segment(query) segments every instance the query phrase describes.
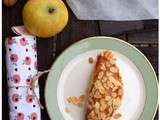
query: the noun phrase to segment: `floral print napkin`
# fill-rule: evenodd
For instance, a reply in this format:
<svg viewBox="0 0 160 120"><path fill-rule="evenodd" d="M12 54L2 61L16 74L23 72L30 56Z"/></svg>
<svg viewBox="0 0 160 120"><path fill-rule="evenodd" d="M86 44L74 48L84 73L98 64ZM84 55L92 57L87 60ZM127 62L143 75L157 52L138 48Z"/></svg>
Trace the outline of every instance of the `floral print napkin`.
<svg viewBox="0 0 160 120"><path fill-rule="evenodd" d="M36 100L36 96L37 96L39 100L39 89L38 82L36 81L34 90L36 94L37 95L35 96L32 92L32 88L28 88L33 80L33 76L34 76L38 73L37 66L37 58L36 43L36 39L34 36L26 35L24 36L10 37L6 39L6 56L7 76L8 90L9 112L10 120L40 120L40 108Z"/></svg>

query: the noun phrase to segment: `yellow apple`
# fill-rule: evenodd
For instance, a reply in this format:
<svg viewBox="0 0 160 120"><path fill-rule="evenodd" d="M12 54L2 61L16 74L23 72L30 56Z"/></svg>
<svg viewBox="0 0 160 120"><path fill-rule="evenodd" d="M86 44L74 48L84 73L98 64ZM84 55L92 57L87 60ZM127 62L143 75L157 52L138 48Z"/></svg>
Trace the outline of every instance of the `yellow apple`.
<svg viewBox="0 0 160 120"><path fill-rule="evenodd" d="M45 38L53 36L62 31L63 29L66 25L68 21L68 12L66 7L62 0L28 0L28 1L25 5L23 9L23 19L24 25L28 32L39 37Z"/></svg>

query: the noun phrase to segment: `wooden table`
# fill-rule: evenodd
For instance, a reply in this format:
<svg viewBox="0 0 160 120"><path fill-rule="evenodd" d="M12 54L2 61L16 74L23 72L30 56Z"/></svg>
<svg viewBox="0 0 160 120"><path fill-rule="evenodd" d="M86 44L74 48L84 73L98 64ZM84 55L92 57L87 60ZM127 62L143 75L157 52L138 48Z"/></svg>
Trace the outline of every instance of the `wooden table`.
<svg viewBox="0 0 160 120"><path fill-rule="evenodd" d="M60 54L63 50L72 44L84 38L94 36L111 36L119 38L130 43L135 46L146 55L146 56L152 64L158 76L158 20L136 21L127 22L99 21L83 21L77 20L77 19L68 6L67 5L69 12L69 20L68 24L62 32L56 36L55 36L51 38L45 39L38 38L37 42L38 52L38 58L39 70L44 70L49 69L54 61ZM2 100L3 106L3 111L2 116L3 114L3 120L8 120L8 111L7 92L6 74L5 57L5 53L4 38L10 36L14 36L10 28L13 26L21 25L23 24L22 20L22 16L21 12L26 0L19 0L17 4L14 6L10 8L3 6L2 11L2 25L3 29L2 33L3 41L3 78L2 82L3 90L3 102ZM41 101L44 106L44 100L44 89L46 77L48 75L45 75L40 78L40 87ZM48 115L46 109L45 109L41 111L42 115L42 120L50 120ZM157 113L154 120L158 120L158 115Z"/></svg>

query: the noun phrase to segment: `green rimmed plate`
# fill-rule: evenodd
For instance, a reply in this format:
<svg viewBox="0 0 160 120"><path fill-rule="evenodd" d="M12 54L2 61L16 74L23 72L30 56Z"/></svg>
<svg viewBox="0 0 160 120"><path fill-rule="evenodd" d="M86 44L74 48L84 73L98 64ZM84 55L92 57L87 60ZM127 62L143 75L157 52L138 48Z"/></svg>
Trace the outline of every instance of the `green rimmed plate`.
<svg viewBox="0 0 160 120"><path fill-rule="evenodd" d="M119 112L123 115L120 119L124 120L137 120L135 119L144 120L152 120L154 115L157 108L158 92L158 85L156 76L154 71L150 63L144 55L137 49L133 46L119 39L110 37L90 37L92 38L87 38L74 44L63 52L57 59L53 65L47 79L45 90L45 96L46 106L51 119L56 120L84 120L85 108L81 108L68 104L66 99L70 96L78 96L85 93L86 88L94 65L88 64L88 57L93 56L91 57L96 58L96 55L101 51L105 49L114 51L117 57L117 64L119 65L123 80L124 84L124 97L122 102L122 106L119 108ZM67 107L69 110L68 114L64 109Z"/></svg>

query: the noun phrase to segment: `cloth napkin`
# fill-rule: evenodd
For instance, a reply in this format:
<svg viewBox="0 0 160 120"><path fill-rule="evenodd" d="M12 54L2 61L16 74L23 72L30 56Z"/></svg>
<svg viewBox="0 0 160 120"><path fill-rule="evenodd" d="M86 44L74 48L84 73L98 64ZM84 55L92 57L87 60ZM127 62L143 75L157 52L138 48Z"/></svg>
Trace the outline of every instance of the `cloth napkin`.
<svg viewBox="0 0 160 120"><path fill-rule="evenodd" d="M157 19L158 17L158 0L66 0L68 4L78 19L83 20L116 20L120 21L129 20L136 20L153 19Z"/></svg>
<svg viewBox="0 0 160 120"><path fill-rule="evenodd" d="M37 67L37 57L36 44L36 40L34 36L25 35L25 36L10 37L6 39L5 46L6 44L6 56L7 74L8 90L9 108L9 112L10 120L40 120L40 108L36 99L37 97L39 100L39 89L38 82L36 81L34 90L35 92L35 96L32 92L31 88L29 88L30 85L33 80L33 78L37 73L38 72Z"/></svg>

